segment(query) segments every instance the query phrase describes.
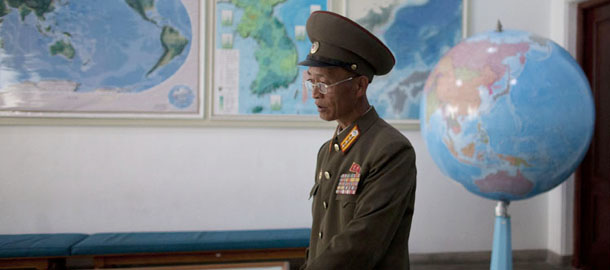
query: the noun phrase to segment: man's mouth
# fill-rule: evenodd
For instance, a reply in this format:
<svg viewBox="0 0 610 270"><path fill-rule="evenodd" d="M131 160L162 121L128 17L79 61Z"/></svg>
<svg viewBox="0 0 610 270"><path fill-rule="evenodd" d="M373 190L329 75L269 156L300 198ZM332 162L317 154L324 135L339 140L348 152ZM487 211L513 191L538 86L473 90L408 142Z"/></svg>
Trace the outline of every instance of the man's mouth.
<svg viewBox="0 0 610 270"><path fill-rule="evenodd" d="M326 107L316 104L317 108L318 108L318 112L321 112L326 110Z"/></svg>

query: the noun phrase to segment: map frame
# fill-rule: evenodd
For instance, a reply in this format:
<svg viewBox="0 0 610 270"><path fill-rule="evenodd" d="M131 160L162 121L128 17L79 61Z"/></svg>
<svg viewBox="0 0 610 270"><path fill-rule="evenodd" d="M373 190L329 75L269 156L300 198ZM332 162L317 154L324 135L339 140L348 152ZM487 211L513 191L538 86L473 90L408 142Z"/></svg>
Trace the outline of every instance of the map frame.
<svg viewBox="0 0 610 270"><path fill-rule="evenodd" d="M214 101L216 97L214 92L215 83L214 79L215 65L216 39L218 27L217 24L218 16L222 16L222 14L217 14L217 6L218 2L230 2L230 0L211 0L211 6L209 6L209 17L207 22L211 35L208 36L208 70L210 70L207 81L207 101L206 105L208 118L213 122L223 125L234 125L243 126L245 123L247 126L251 125L280 126L289 126L330 127L335 125L331 123L325 123L319 119L318 115L276 114L216 114ZM326 10L335 12L342 7L336 4L337 0L326 0ZM246 124L248 123L259 123L257 124ZM298 59L300 62L302 59Z"/></svg>
<svg viewBox="0 0 610 270"><path fill-rule="evenodd" d="M193 119L200 120L205 118L205 112L206 96L204 76L205 72L205 49L206 43L205 36L206 30L204 24L207 18L207 3L197 0L180 0L191 17L191 34L190 49L184 63L170 76L155 86L134 94L136 95L144 93L153 89L158 92L165 91L168 99L173 89L185 85L192 90L193 94L189 112L183 112L178 109L168 110L162 108L157 110L151 105L152 109L138 111L126 109L122 110L104 109L82 110L73 110L60 108L51 110L42 110L34 108L12 109L0 108L0 125L27 124L68 124L105 125L125 121L137 124L144 124L157 123L163 125L170 123L165 121L185 120ZM124 102L123 108L129 107L129 102L137 102L137 99L132 101L127 98L128 102ZM70 99L72 95L67 95L65 99ZM101 96L110 94L102 93ZM168 105L173 102L168 100ZM121 95L118 91L115 95ZM185 76L188 80L184 80Z"/></svg>

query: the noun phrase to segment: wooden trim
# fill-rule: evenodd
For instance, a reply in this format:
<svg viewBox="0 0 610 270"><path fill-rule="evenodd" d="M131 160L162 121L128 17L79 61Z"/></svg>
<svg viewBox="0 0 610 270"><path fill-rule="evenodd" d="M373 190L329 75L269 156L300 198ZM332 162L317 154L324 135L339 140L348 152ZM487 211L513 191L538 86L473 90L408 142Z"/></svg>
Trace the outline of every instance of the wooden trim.
<svg viewBox="0 0 610 270"><path fill-rule="evenodd" d="M288 248L286 249L241 250L216 251L198 252L155 253L133 254L121 254L97 255L93 256L94 264L94 268L100 268L115 267L125 265L162 265L196 263L238 262L253 261L274 260L305 259L305 248Z"/></svg>
<svg viewBox="0 0 610 270"><path fill-rule="evenodd" d="M586 234L583 230L583 200L586 200L585 195L588 191L586 186L583 185L583 170L587 170L581 164L577 169L575 173L574 208L573 249L572 266L578 267L582 267L586 260L583 253L583 241L582 236ZM591 0L582 2L577 5L577 21L576 44L576 58L586 75L589 81L593 82L595 78L592 77L592 70L589 69L589 65L594 67L595 63L588 63L589 59L594 59L594 56L586 55L592 53L586 50L587 39L592 35L585 35L586 25L585 18L588 12L592 9L610 3L610 0ZM588 152L592 151L594 140ZM596 92L592 93L595 99ZM584 164L588 157L585 157ZM592 44L592 40L587 41ZM592 91L596 90L592 86Z"/></svg>
<svg viewBox="0 0 610 270"><path fill-rule="evenodd" d="M580 66L584 69L584 32L584 12L585 8L582 6L586 3L580 3L577 7L577 18L576 45L576 59Z"/></svg>
<svg viewBox="0 0 610 270"><path fill-rule="evenodd" d="M289 270L289 262L261 262L259 263L249 263L227 264L215 264L183 266L157 267L133 268L128 268L131 270L177 270L175 269L184 270L191 270L212 269L214 270L231 268L229 269L247 269L258 268L267 267L265 268L274 267L280 267L284 270Z"/></svg>
<svg viewBox="0 0 610 270"><path fill-rule="evenodd" d="M582 263L582 256L581 252L582 244L580 231L582 227L582 220L581 203L583 190L582 183L582 169L580 164L575 173L574 216L573 229L574 233L573 240L573 250L572 265L579 267ZM585 62L584 50L585 40L584 29L585 25L584 20L584 15L586 6L590 5L590 1L578 3L577 10L577 20L576 43L576 60L584 71L585 67Z"/></svg>
<svg viewBox="0 0 610 270"><path fill-rule="evenodd" d="M576 58L581 67L584 67L583 62L585 60L584 49L585 40L584 33L585 22L584 21L584 13L593 8L606 4L610 2L610 0L590 0L583 2L579 3L577 7L577 34L576 32L577 39L576 50L577 48Z"/></svg>
<svg viewBox="0 0 610 270"><path fill-rule="evenodd" d="M610 1L610 0L590 0L588 1L582 2L578 4L579 10L580 8L587 9L594 8L601 5L605 4Z"/></svg>
<svg viewBox="0 0 610 270"><path fill-rule="evenodd" d="M32 268L40 270L44 270L49 269L50 262L51 258L0 258L0 269L15 269Z"/></svg>
<svg viewBox="0 0 610 270"><path fill-rule="evenodd" d="M580 234L582 228L581 224L582 218L581 207L582 193L582 180L581 169L582 168L578 167L575 174L574 206L573 237L573 247L572 266L579 267L582 263L581 251L582 245Z"/></svg>

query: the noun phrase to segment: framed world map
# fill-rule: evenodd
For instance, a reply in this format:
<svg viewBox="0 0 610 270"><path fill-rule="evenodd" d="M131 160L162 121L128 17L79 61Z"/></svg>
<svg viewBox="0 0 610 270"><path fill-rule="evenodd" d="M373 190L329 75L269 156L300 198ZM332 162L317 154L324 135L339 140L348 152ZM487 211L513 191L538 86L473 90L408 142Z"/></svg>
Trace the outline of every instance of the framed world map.
<svg viewBox="0 0 610 270"><path fill-rule="evenodd" d="M199 0L109 0L103 1L89 0L13 1L1 0L0 8L0 116L50 117L197 118L203 118L203 89L200 85L200 25L204 8Z"/></svg>

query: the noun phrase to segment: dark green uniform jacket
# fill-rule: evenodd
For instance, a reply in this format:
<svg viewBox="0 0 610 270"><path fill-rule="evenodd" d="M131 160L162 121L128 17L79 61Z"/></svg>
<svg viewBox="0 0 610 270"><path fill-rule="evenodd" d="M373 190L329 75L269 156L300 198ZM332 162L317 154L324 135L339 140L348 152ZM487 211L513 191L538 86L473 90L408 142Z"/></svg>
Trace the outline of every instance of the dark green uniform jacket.
<svg viewBox="0 0 610 270"><path fill-rule="evenodd" d="M321 147L318 156L315 183L310 194L313 199L312 213L313 217L312 231L306 264L303 268L308 270L363 269L387 269L398 270L409 269L408 240L414 208L416 181L415 152L410 143L402 134L379 117L374 109L370 109L367 113Z"/></svg>

